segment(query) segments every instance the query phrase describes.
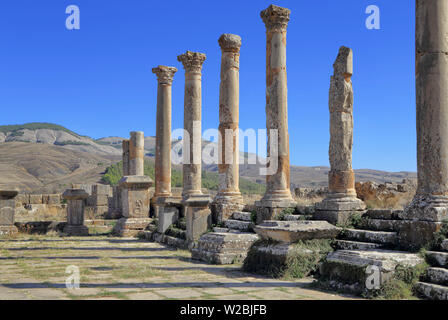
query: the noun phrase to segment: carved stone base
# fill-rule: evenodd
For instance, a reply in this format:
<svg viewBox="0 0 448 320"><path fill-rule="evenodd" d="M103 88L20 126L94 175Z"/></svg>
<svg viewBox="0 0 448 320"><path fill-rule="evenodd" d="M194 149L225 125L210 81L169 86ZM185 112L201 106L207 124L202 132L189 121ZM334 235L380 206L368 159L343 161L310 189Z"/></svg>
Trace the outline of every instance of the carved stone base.
<svg viewBox="0 0 448 320"><path fill-rule="evenodd" d="M12 225L0 225L0 235L10 235L8 236L14 235L18 233L18 230L16 226Z"/></svg>
<svg viewBox="0 0 448 320"><path fill-rule="evenodd" d="M220 223L227 220L231 217L234 212L238 212L244 210L244 204L241 197L220 197L214 199L210 206L212 214L212 222L215 224Z"/></svg>
<svg viewBox="0 0 448 320"><path fill-rule="evenodd" d="M83 225L66 225L63 230L63 233L69 236L85 236L89 235L89 232L88 227L87 227Z"/></svg>
<svg viewBox="0 0 448 320"><path fill-rule="evenodd" d="M295 208L297 204L294 200L284 200L280 201L268 200L262 200L254 202L255 204L257 215L257 219L256 223L259 224L266 220L274 220L281 212L287 208Z"/></svg>
<svg viewBox="0 0 448 320"><path fill-rule="evenodd" d="M403 220L398 231L399 243L402 247L412 250L416 250L424 246L432 243L434 239L434 235L442 226L442 221L448 219L448 197L444 196L426 195L416 195L413 200L398 216L398 218Z"/></svg>
<svg viewBox="0 0 448 320"><path fill-rule="evenodd" d="M314 220L325 220L333 224L346 224L350 218L354 213L362 213L366 210L366 206L363 201L355 197L338 197L333 195L329 195L326 199L316 205L316 210L314 214Z"/></svg>
<svg viewBox="0 0 448 320"><path fill-rule="evenodd" d="M210 196L208 195L189 195L189 197L182 202L185 208L186 222L187 222L186 235L187 240L190 244L190 247L194 247L194 245L199 239L201 235L207 232L211 227L212 222L211 215L211 211L208 207L211 201Z"/></svg>
<svg viewBox="0 0 448 320"><path fill-rule="evenodd" d="M149 224L154 220L150 218L120 218L117 222L112 231L113 235L124 237L131 237L135 236L139 233L146 229Z"/></svg>
<svg viewBox="0 0 448 320"><path fill-rule="evenodd" d="M173 207L178 209L180 216L183 216L183 212L182 197L180 196L174 196L172 196L160 197L155 196L152 200L151 198L151 203L153 210L153 217L156 218L160 218L160 215L164 212L164 208L173 208Z"/></svg>

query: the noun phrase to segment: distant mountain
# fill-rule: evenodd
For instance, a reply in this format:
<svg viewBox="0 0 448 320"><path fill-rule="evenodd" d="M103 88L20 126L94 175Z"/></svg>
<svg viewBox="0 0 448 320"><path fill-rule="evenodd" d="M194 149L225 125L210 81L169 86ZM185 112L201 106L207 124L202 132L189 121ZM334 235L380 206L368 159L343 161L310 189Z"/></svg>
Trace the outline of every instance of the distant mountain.
<svg viewBox="0 0 448 320"><path fill-rule="evenodd" d="M78 134L64 127L49 123L30 123L22 125L14 125L0 126L0 188L18 187L23 190L32 191L59 191L65 189L72 183L93 183L100 182L105 170L108 166L121 160L122 151L121 144L124 138L113 136L95 140L89 137ZM291 187L318 187L327 186L329 168L323 166L313 167L291 166ZM406 178L416 178L416 174L412 172L389 172L367 169L355 170L356 181L393 182L400 182ZM265 184L265 177L259 174L260 164L247 164L247 158L250 154L240 151L240 176L256 183ZM154 159L155 137L147 136L145 140L145 155L150 159ZM217 166L204 164L203 169L210 172L217 172ZM215 142L203 141L203 147L210 144L217 146Z"/></svg>

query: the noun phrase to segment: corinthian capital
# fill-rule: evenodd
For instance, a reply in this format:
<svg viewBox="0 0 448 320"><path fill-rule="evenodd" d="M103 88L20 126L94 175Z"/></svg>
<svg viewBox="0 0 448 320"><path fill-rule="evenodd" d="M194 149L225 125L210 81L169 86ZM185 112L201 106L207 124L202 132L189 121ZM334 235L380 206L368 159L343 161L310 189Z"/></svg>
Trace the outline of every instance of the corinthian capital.
<svg viewBox="0 0 448 320"><path fill-rule="evenodd" d="M177 68L173 67L165 66L159 66L157 67L152 69L152 72L156 74L158 79L159 84L167 84L171 85L173 80L174 75L177 71Z"/></svg>
<svg viewBox="0 0 448 320"><path fill-rule="evenodd" d="M187 51L187 52L177 57L178 61L182 62L182 63L184 67L187 72L195 72L200 73L202 69L203 62L205 61L206 57L206 55L202 53L196 52Z"/></svg>
<svg viewBox="0 0 448 320"><path fill-rule="evenodd" d="M290 11L289 9L273 5L270 5L267 9L261 11L260 15L267 29L268 30L281 31L285 31L287 27L288 23L290 19Z"/></svg>
<svg viewBox="0 0 448 320"><path fill-rule="evenodd" d="M218 40L218 42L221 48L224 52L228 51L238 53L240 49L241 45L241 37L237 35L233 34L222 34Z"/></svg>

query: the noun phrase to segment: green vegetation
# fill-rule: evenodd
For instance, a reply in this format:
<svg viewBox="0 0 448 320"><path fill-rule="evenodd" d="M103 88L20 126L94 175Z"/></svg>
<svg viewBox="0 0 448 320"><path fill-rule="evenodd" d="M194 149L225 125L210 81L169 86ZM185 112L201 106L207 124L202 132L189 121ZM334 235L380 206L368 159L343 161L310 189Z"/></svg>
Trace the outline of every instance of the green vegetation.
<svg viewBox="0 0 448 320"><path fill-rule="evenodd" d="M57 142L57 141L53 144L58 146L73 145L85 145L87 146L91 144L79 141L67 140L68 141Z"/></svg>
<svg viewBox="0 0 448 320"><path fill-rule="evenodd" d="M114 186L118 184L123 175L122 161L108 167L101 179L104 183ZM266 186L254 183L244 178L240 178L240 191L244 194L263 194L265 191L265 187ZM214 172L202 171L202 187L211 190L218 190L218 186L219 182L218 178L218 174ZM171 168L171 183L172 187L182 187L182 171ZM144 173L152 179L154 180L155 176L155 168L153 162L145 160L144 167Z"/></svg>
<svg viewBox="0 0 448 320"><path fill-rule="evenodd" d="M42 123L36 122L34 123L30 123L19 125L8 125L0 126L0 132L7 133L11 133L18 132L25 129L31 130L46 129L63 131L71 134L77 137L81 136L68 129L62 126L50 123Z"/></svg>
<svg viewBox="0 0 448 320"><path fill-rule="evenodd" d="M243 270L249 272L266 275L276 278L283 278L287 279L298 278L303 278L316 272L318 268L319 263L325 258L327 254L333 250L331 246L331 240L325 239L315 239L311 240L305 240L292 244L287 254L274 254L257 250L258 247L271 247L279 243L272 240L260 240L254 243L248 253L243 265Z"/></svg>
<svg viewBox="0 0 448 320"><path fill-rule="evenodd" d="M400 300L404 299L408 300L411 299L415 299L413 288L414 285L418 282L420 278L425 272L428 266L426 263L422 263L414 267L407 267L402 265L398 265L395 270L394 278L381 285L379 289L370 291L366 296L367 297L374 299Z"/></svg>
<svg viewBox="0 0 448 320"><path fill-rule="evenodd" d="M444 240L448 238L448 220L443 220L442 223L440 230L435 233L434 234L434 240L432 244L429 246L432 246L434 248L438 248L442 242Z"/></svg>

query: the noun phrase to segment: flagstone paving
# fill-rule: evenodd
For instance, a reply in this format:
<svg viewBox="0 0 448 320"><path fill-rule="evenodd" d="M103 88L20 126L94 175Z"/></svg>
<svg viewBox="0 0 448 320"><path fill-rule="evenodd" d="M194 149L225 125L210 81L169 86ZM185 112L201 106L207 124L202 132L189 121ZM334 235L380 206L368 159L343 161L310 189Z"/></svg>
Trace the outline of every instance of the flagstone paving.
<svg viewBox="0 0 448 320"><path fill-rule="evenodd" d="M286 300L301 299L338 300L355 298L348 295L342 295L319 291L309 286L313 280L309 278L291 281L282 279L274 279L253 275L241 271L241 265L230 265L222 266L205 264L191 259L189 251L172 249L157 243L147 242L134 238L118 238L103 236L77 237L65 238L54 236L32 236L20 235L12 239L0 238L0 300L19 299L131 299L139 300L172 299L225 299L246 300L277 299ZM72 274L66 272L69 266L79 267L80 279L80 289L67 289L65 280Z"/></svg>

